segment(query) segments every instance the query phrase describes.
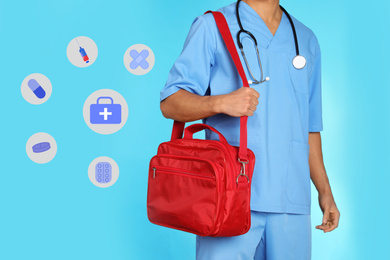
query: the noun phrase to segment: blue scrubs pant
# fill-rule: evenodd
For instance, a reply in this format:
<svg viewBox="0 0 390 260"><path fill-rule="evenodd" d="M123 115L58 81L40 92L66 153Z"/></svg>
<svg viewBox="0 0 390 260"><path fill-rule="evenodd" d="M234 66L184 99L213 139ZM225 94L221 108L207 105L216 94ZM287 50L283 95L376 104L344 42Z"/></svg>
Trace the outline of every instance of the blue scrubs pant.
<svg viewBox="0 0 390 260"><path fill-rule="evenodd" d="M251 211L251 229L245 234L240 236L228 237L206 237L196 236L196 260L239 260L288 260L292 259L307 260L311 259L311 222L310 215L277 213L268 213Z"/></svg>

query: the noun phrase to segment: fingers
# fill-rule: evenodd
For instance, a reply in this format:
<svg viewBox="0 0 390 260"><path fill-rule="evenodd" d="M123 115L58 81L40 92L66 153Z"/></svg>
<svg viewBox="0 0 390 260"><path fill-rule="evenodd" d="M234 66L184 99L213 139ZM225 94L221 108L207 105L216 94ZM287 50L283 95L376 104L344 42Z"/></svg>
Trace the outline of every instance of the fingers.
<svg viewBox="0 0 390 260"><path fill-rule="evenodd" d="M323 230L325 233L325 230L328 230L329 228L332 224L332 223L330 219L330 215L329 210L326 209L324 212L323 216L322 223L321 225L317 225L316 228L316 229Z"/></svg>
<svg viewBox="0 0 390 260"><path fill-rule="evenodd" d="M320 225L318 225L314 228L321 230L325 233L332 231L338 227L339 223L340 214L338 210L334 211L336 212L330 212L326 218L324 213L323 223ZM326 222L324 221L325 219L326 221Z"/></svg>
<svg viewBox="0 0 390 260"><path fill-rule="evenodd" d="M335 214L335 220L336 228L339 226L340 214L341 213L337 210Z"/></svg>
<svg viewBox="0 0 390 260"><path fill-rule="evenodd" d="M330 213L328 209L325 209L323 216L322 224L327 224L328 221L330 217Z"/></svg>
<svg viewBox="0 0 390 260"><path fill-rule="evenodd" d="M316 228L317 229L325 231L325 230L329 229L332 224L333 223L329 221L325 224L317 225Z"/></svg>
<svg viewBox="0 0 390 260"><path fill-rule="evenodd" d="M260 96L260 95L255 89L251 88L250 87L251 93L257 100L259 98Z"/></svg>
<svg viewBox="0 0 390 260"><path fill-rule="evenodd" d="M319 225L318 225L314 228L321 230L325 232L326 229L328 228L326 224L325 225L323 224ZM330 225L330 222L329 223Z"/></svg>
<svg viewBox="0 0 390 260"><path fill-rule="evenodd" d="M243 87L227 95L228 99L227 103L231 105L228 105L229 109L226 113L232 116L238 116L236 117L245 116L250 116L254 115L254 114L257 109L257 105L259 104L259 100L260 95L254 88Z"/></svg>
<svg viewBox="0 0 390 260"><path fill-rule="evenodd" d="M328 223L323 230L324 233L326 233L334 230L337 226L334 222L328 222Z"/></svg>
<svg viewBox="0 0 390 260"><path fill-rule="evenodd" d="M337 210L336 212L334 212L330 213L331 224L326 227L328 228L324 229L325 234L327 232L328 232L332 231L338 227L340 214Z"/></svg>
<svg viewBox="0 0 390 260"><path fill-rule="evenodd" d="M250 102L251 102L252 105L257 106L259 103L258 99L256 99L252 98Z"/></svg>
<svg viewBox="0 0 390 260"><path fill-rule="evenodd" d="M241 91L243 91L243 93L248 94L252 96L256 99L258 99L260 96L259 92L252 88L244 87L240 88Z"/></svg>
<svg viewBox="0 0 390 260"><path fill-rule="evenodd" d="M260 95L256 90L249 88L244 88L245 94L244 98L246 101L246 105L244 108L243 115L248 116L252 116L257 109L257 105L259 104L258 97L259 99Z"/></svg>
<svg viewBox="0 0 390 260"><path fill-rule="evenodd" d="M258 103L259 105L259 101L258 99L260 96L260 94L255 90L251 88L250 91L251 89L250 93L251 97L250 101L250 105L248 109L252 112L251 114L253 115L257 108Z"/></svg>

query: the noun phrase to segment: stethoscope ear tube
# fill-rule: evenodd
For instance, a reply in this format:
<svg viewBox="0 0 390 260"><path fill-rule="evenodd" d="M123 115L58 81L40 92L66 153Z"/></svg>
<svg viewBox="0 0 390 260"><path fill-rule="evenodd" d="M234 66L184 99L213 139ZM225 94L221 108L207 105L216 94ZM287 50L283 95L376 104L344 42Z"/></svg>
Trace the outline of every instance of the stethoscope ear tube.
<svg viewBox="0 0 390 260"><path fill-rule="evenodd" d="M287 11L280 5L279 5L281 9L286 15L289 21L293 32L295 47L296 52L296 56L294 57L292 62L294 67L299 70L304 68L306 65L306 59L301 54L300 56L298 41L297 35L294 23L293 22L291 17Z"/></svg>
<svg viewBox="0 0 390 260"><path fill-rule="evenodd" d="M295 26L293 22L291 17L287 11L280 5L281 10L284 12L289 20L293 33L295 45L296 52L296 56L297 56L301 55L299 53L299 48L297 36Z"/></svg>
<svg viewBox="0 0 390 260"><path fill-rule="evenodd" d="M269 80L268 76L264 81L263 76L263 71L262 67L256 38L253 34L243 28L239 14L239 4L241 0L238 0L236 4L236 15L238 24L240 29L237 34L237 44L240 49L245 62L249 72L254 81L250 81L254 84L259 84ZM250 36L254 42L256 48L259 66L260 66L261 75L261 79L258 80L253 76L243 50L243 46L240 37L242 32ZM299 52L299 48L297 35L295 27L291 17L287 11L280 5L279 5L281 9L287 17L290 23L293 32L295 47L296 55L292 61L293 65L296 69L300 69L304 68L306 64L306 60Z"/></svg>

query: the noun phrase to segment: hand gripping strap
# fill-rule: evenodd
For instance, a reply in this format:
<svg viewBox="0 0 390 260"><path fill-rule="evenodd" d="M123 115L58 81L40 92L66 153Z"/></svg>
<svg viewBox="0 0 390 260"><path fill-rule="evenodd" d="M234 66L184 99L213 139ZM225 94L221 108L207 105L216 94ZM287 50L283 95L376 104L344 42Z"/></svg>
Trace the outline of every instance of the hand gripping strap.
<svg viewBox="0 0 390 260"><path fill-rule="evenodd" d="M217 26L234 63L239 74L241 78L244 87L249 87L249 85L243 68L240 60L232 37L227 23L225 18L222 13L218 12L207 11L206 13L212 13L216 22ZM248 161L247 146L247 116L242 116L240 119L240 140L239 155L239 160L244 161ZM174 121L172 133L171 140L182 139L185 123L177 121Z"/></svg>

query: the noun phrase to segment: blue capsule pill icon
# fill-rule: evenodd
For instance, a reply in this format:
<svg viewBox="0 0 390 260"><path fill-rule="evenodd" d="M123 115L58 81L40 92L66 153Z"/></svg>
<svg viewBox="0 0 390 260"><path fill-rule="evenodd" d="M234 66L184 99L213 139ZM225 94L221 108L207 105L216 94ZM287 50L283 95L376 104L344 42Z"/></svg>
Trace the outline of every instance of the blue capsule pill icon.
<svg viewBox="0 0 390 260"><path fill-rule="evenodd" d="M38 98L41 99L45 97L46 96L46 92L45 91L35 79L31 79L28 81L28 85L29 87Z"/></svg>

